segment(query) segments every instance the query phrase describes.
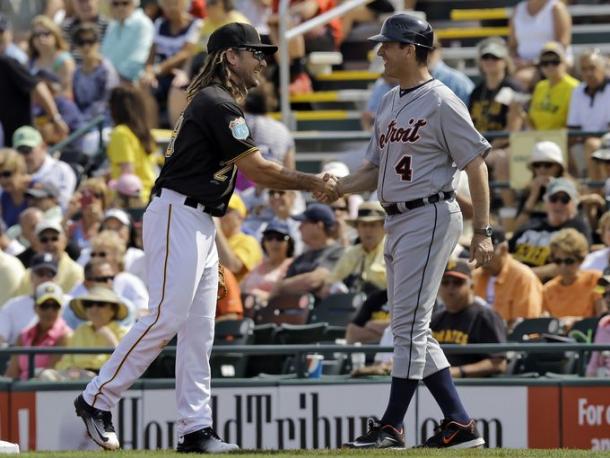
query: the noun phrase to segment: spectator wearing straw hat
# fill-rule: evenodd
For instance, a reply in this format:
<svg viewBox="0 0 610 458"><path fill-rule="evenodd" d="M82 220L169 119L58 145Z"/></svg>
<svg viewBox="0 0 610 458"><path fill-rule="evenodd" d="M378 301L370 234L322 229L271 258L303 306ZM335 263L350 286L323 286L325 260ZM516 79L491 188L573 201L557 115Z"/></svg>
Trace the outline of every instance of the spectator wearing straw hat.
<svg viewBox="0 0 610 458"><path fill-rule="evenodd" d="M128 330L118 323L128 316L128 308L111 289L101 286L94 286L89 290L88 294L71 300L69 305L77 317L86 321L75 330L67 346L73 348L89 348L104 347L115 348ZM68 378L79 378L83 370L96 373L108 358L110 354L65 354L55 367L60 371L68 371ZM72 377L70 372L78 373L79 377Z"/></svg>

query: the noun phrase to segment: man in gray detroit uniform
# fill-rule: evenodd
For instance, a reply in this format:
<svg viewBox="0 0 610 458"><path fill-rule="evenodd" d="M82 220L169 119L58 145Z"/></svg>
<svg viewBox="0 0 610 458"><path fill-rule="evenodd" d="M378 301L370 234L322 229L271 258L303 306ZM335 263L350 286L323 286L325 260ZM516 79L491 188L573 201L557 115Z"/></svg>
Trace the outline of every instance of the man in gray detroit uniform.
<svg viewBox="0 0 610 458"><path fill-rule="evenodd" d="M377 188L378 196L387 213L386 223L387 239L385 249L392 331L394 338L394 362L389 404L381 420L370 418L368 432L345 446L359 448L404 447L403 419L419 381L423 380L438 403L445 417L433 436L425 442L424 447L458 448L481 447L484 441L461 403L450 374L448 361L429 328L433 306L447 262L462 231L462 214L455 198L456 174L459 168L466 171L473 200L475 233L471 245L471 262L477 265L487 264L492 256L489 221L489 198L487 172L484 159L491 146L474 128L467 109L458 97L445 85L431 77L426 62L433 43L433 32L429 23L400 12L388 18L384 23L380 34L369 39L382 44L377 54L383 58L387 75L398 80L400 84L385 95L377 112L374 131L367 151L365 164L353 174L339 180L336 189L338 195L368 191Z"/></svg>

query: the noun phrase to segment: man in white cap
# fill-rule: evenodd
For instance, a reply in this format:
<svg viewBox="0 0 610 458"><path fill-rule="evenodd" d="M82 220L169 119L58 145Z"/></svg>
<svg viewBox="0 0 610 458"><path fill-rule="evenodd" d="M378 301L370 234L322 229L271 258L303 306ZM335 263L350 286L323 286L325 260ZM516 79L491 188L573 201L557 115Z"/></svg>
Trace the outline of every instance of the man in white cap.
<svg viewBox="0 0 610 458"><path fill-rule="evenodd" d="M43 221L36 226L35 233L37 238L39 254L50 254L58 262L58 268L56 282L61 286L64 291L71 291L75 286L83 281L84 276L82 267L72 260L65 251L67 244L67 239L60 223L55 221ZM33 285L27 272L21 284L16 293L17 294L31 294L33 290Z"/></svg>

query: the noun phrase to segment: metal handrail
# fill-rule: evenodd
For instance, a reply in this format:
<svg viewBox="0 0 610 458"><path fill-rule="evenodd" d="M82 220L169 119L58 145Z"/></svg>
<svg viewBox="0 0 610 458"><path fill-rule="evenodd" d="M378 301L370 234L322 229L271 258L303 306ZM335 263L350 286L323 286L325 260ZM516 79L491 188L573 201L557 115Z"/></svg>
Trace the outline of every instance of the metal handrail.
<svg viewBox="0 0 610 458"><path fill-rule="evenodd" d="M54 145L49 148L48 153L53 156L66 146L82 137L95 128L97 128L99 133L98 150L98 155L103 152L103 146L102 131L106 119L104 115L99 115L72 133L65 139Z"/></svg>
<svg viewBox="0 0 610 458"><path fill-rule="evenodd" d="M291 114L288 88L289 84L289 70L290 62L288 50L288 44L289 40L327 23L331 20L359 6L370 3L373 0L349 0L334 8L320 15L310 19L289 30L288 29L288 6L291 0L280 0L279 9L279 59L280 81L280 103L282 115L282 120L287 127L291 130L295 130L295 121Z"/></svg>
<svg viewBox="0 0 610 458"><path fill-rule="evenodd" d="M228 354L241 353L245 355L283 354L294 355L296 363L296 369L299 377L304 377L303 357L310 353L366 353L393 352L393 346L363 345L307 344L309 345L214 345L213 354ZM610 350L610 344L568 343L496 343L492 344L470 344L466 345L452 344L440 345L444 352L450 354L471 354L512 352L521 353L550 353L572 351L582 354L594 351L603 351ZM24 354L28 355L28 364L29 378L34 378L34 358L36 354L111 354L115 349L105 347L95 348L45 347L11 347L0 349L0 356L5 355ZM177 347L173 346L161 349L161 354L172 354L176 352Z"/></svg>

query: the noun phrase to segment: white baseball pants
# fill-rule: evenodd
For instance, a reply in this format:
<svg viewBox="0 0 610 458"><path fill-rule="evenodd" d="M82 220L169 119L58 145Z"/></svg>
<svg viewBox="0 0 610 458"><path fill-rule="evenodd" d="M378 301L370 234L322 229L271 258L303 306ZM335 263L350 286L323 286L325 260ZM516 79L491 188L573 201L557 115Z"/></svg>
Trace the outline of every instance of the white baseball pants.
<svg viewBox="0 0 610 458"><path fill-rule="evenodd" d="M150 297L148 315L138 320L126 336L122 339L109 360L101 369L99 375L88 384L84 393L84 400L98 409L109 410L118 403L120 397L142 374L157 356L163 347L178 333L178 342L176 360L176 394L178 415L177 432L180 436L212 425L209 359L214 339L214 325L218 283L218 257L215 242L215 226L211 216L198 209L184 206L185 195L163 188L161 196L153 198L144 215L143 238L146 257L148 286Z"/></svg>

